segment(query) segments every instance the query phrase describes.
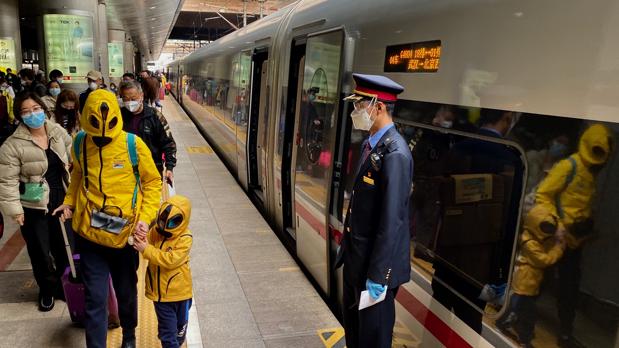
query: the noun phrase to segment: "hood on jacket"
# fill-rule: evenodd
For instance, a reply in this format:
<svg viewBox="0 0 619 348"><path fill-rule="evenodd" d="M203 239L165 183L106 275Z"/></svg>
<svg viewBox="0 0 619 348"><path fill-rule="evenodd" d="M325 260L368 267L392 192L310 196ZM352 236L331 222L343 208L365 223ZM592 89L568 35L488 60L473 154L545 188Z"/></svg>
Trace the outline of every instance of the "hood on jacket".
<svg viewBox="0 0 619 348"><path fill-rule="evenodd" d="M558 224L558 219L548 208L543 205L535 205L528 213L525 219L524 226L525 230L529 232L533 237L539 240L543 240L553 236L555 234Z"/></svg>
<svg viewBox="0 0 619 348"><path fill-rule="evenodd" d="M187 229L191 214L191 203L189 199L181 195L174 195L162 203L157 216L157 224L156 228L159 233L168 238L174 238Z"/></svg>
<svg viewBox="0 0 619 348"><path fill-rule="evenodd" d="M612 149L612 143L613 141L611 132L607 127L601 124L593 124L582 134L579 145L578 153L583 160L586 166L599 165L605 164L608 160Z"/></svg>
<svg viewBox="0 0 619 348"><path fill-rule="evenodd" d="M123 125L122 117L118 102L114 94L108 91L102 89L98 89L89 94L80 118L80 124L83 129L97 143L97 139L106 139L100 142L105 145L122 133Z"/></svg>

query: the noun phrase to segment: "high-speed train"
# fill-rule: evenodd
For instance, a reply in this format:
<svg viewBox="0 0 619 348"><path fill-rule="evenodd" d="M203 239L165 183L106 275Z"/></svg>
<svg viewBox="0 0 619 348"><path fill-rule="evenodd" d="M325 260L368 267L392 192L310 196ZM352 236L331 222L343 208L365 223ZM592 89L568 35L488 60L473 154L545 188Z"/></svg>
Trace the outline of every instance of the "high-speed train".
<svg viewBox="0 0 619 348"><path fill-rule="evenodd" d="M342 273L332 268L340 240L361 144L368 134L352 129L351 106L341 100L353 90L352 72L386 75L406 88L395 105L394 122L411 149L415 164L413 188L401 187L411 191L411 281L398 291L394 345L410 347L516 347L519 339L511 327L498 329L494 321L510 309L513 272L520 264L522 232L527 220L526 202L559 162L587 146L586 130L599 123L609 129L607 158L589 178L589 186L571 189L592 197L578 211L590 221L581 245L569 247L554 264L543 265L544 276L537 288L534 346L619 347L617 329L619 322L619 230L619 152L612 147L619 121L619 3L612 0L579 1L499 0L428 1L422 0L302 0L224 37L166 67L174 94L257 205L327 298L341 304ZM572 169L579 183L584 169L577 166ZM556 189L567 190L572 178Z"/></svg>

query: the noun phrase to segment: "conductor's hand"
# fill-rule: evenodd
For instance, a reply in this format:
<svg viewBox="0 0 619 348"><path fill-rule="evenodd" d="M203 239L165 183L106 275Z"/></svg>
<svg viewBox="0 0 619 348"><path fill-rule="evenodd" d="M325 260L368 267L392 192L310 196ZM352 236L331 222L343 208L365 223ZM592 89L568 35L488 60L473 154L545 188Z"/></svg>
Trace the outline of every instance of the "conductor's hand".
<svg viewBox="0 0 619 348"><path fill-rule="evenodd" d="M72 213L73 207L69 205L65 204L62 204L62 205L55 209L52 214L53 216L57 216L58 213L61 213L60 218L63 223L67 220L72 218Z"/></svg>
<svg viewBox="0 0 619 348"><path fill-rule="evenodd" d="M146 222L140 221L136 224L135 228L134 233L138 239L146 240L149 226Z"/></svg>
<svg viewBox="0 0 619 348"><path fill-rule="evenodd" d="M370 296L373 300L377 300L382 293L387 290L387 286L376 283L369 279L367 279L366 282L366 287Z"/></svg>

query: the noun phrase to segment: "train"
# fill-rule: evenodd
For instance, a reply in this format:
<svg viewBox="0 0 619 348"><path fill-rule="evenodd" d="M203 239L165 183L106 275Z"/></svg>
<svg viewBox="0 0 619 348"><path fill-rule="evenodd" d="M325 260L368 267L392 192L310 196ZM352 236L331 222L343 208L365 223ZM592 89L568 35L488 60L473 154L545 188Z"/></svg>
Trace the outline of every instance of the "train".
<svg viewBox="0 0 619 348"><path fill-rule="evenodd" d="M526 201L557 162L580 150L584 130L601 123L616 138L619 128L619 48L614 39L619 30L619 7L611 0L582 1L488 0L443 1L405 0L300 0L266 17L217 40L166 67L173 94L295 257L299 260L325 298L336 305L341 304L343 274L332 266L342 236L355 168L366 133L353 129L349 115L353 106L341 100L353 90L352 72L387 76L406 88L395 105L394 124L408 143L414 159L414 182L411 190L411 279L397 294L394 347L518 347L518 337L496 327L496 319L508 312L513 275L524 225ZM568 305L558 300L565 288L556 265L547 268L536 303L538 313L533 344L536 348L566 346L560 339L567 324L572 344L590 347L619 347L619 264L614 257L619 251L619 217L614 208L619 205L619 151L611 149L608 160L595 179L595 199L587 209L595 222L569 269L576 292ZM489 136L480 131L485 115L500 113L506 122L502 136ZM491 147L493 155L480 160L478 155Z"/></svg>

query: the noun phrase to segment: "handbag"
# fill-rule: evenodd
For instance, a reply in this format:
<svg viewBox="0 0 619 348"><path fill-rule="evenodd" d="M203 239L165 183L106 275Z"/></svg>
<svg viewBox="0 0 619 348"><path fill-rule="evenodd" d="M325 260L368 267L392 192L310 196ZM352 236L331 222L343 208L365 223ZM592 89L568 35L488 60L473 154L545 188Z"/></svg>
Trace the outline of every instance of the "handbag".
<svg viewBox="0 0 619 348"><path fill-rule="evenodd" d="M39 182L30 182L26 183L20 182L20 200L27 202L37 203L43 200L45 193L45 186L43 185L43 181Z"/></svg>

